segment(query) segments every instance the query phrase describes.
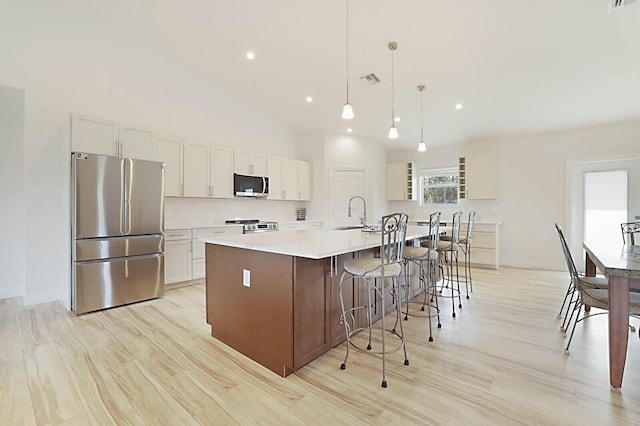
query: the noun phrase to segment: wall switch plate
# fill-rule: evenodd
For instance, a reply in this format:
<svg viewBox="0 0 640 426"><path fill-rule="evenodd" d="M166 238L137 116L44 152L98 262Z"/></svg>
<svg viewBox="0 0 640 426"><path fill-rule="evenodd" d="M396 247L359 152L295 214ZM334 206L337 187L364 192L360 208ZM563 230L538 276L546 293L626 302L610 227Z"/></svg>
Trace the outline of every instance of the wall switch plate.
<svg viewBox="0 0 640 426"><path fill-rule="evenodd" d="M250 287L250 270L243 269L243 286L248 287Z"/></svg>

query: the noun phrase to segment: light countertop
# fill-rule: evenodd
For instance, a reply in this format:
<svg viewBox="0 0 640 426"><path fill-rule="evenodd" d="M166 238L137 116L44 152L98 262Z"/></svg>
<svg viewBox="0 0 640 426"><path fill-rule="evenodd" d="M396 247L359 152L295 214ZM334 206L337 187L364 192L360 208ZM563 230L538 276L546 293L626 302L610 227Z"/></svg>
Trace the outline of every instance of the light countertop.
<svg viewBox="0 0 640 426"><path fill-rule="evenodd" d="M241 226L243 225L226 224L225 220L215 219L210 220L202 219L181 219L177 220L165 220L164 227L165 231L175 230L209 228L235 226ZM315 220L307 219L303 221L291 220L275 220L265 219L265 221L275 221L282 224L297 223L312 223L322 222L319 220Z"/></svg>
<svg viewBox="0 0 640 426"><path fill-rule="evenodd" d="M208 243L286 255L316 259L327 258L333 256L381 246L381 233L362 233L360 229L346 230L333 230L323 229L321 230L301 230L282 232L272 232L236 235L224 235L204 240ZM423 237L428 234L428 227L409 225L406 236L407 240Z"/></svg>

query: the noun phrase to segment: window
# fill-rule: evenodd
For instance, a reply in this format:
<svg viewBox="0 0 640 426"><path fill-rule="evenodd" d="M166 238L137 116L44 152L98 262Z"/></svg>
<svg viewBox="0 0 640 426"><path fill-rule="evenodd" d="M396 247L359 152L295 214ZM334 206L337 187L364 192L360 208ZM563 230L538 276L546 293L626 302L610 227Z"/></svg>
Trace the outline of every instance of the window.
<svg viewBox="0 0 640 426"><path fill-rule="evenodd" d="M459 187L458 168L447 168L445 169L424 169L420 171L420 182L421 204L458 204L458 191Z"/></svg>

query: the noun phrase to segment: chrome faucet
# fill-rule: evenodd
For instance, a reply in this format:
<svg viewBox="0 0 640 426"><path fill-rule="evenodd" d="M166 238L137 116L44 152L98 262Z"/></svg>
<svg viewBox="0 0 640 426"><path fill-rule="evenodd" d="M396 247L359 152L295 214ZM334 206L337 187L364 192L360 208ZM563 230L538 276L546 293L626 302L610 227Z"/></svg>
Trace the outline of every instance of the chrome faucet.
<svg viewBox="0 0 640 426"><path fill-rule="evenodd" d="M351 201L357 198L358 198L362 200L364 209L363 215L364 216L360 218L361 224L362 225L366 227L367 225L367 221L366 210L367 210L366 206L366 202L364 198L360 196L355 196L350 198L348 208L348 217L352 216L351 211L352 213Z"/></svg>

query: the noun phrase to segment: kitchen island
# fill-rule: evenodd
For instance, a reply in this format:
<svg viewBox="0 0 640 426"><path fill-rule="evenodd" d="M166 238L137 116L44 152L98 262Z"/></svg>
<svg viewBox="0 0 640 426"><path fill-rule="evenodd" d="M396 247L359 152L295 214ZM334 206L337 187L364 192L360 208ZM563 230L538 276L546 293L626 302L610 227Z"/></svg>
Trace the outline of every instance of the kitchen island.
<svg viewBox="0 0 640 426"><path fill-rule="evenodd" d="M338 282L344 261L356 257L373 257L381 243L381 234L362 232L358 229L348 230L310 230L222 236L206 240L206 302L207 322L211 327L212 336L281 376L285 377L345 340L344 327L339 320ZM347 286L346 305L356 305L367 295L352 281ZM427 236L428 227L408 226L407 241ZM383 311L376 300L373 314L379 318Z"/></svg>

